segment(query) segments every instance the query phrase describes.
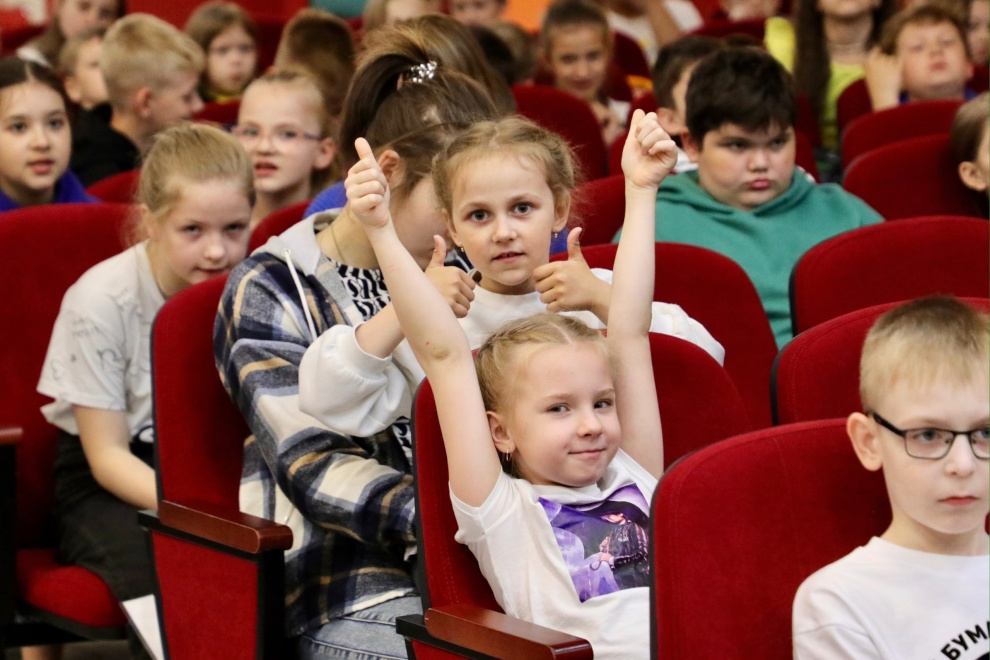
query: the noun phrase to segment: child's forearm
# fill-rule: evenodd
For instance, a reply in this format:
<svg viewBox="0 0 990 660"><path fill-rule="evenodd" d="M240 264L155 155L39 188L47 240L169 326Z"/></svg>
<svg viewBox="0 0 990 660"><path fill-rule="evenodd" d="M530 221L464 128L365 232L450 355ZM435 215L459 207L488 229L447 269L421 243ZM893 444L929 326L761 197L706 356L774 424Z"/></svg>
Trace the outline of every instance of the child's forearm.
<svg viewBox="0 0 990 660"><path fill-rule="evenodd" d="M618 334L645 336L649 331L652 319L652 306L655 263L654 238L656 189L642 188L626 181L626 207L622 237L617 248L609 309L609 335Z"/></svg>

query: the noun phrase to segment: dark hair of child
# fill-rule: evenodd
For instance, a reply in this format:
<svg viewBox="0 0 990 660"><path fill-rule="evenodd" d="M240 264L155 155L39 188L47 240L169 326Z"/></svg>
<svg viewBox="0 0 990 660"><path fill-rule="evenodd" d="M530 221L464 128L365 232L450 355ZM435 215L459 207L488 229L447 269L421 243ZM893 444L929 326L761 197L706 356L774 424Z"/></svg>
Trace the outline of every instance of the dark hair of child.
<svg viewBox="0 0 990 660"><path fill-rule="evenodd" d="M681 78L684 71L711 53L726 47L722 41L712 37L697 35L686 35L660 48L652 70L653 93L658 107L673 108L675 104L672 94L672 89Z"/></svg>

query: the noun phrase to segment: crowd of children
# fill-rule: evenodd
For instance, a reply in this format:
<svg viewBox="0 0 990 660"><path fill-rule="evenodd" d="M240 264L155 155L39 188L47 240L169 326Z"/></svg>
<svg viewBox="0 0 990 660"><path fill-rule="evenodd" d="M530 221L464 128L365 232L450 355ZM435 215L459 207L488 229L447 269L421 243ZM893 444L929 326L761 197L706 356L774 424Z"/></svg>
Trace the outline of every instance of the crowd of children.
<svg viewBox="0 0 990 660"><path fill-rule="evenodd" d="M47 30L0 63L0 209L96 200L85 187L122 172L138 175L131 248L89 270L65 294L37 388L53 400L42 412L60 432L55 461L58 558L101 575L120 602L153 591L153 566L134 511L156 507L150 335L153 316L175 293L212 277L227 276L213 335L216 369L251 430L244 455L240 510L290 526L295 542L285 554L286 635L298 657L406 657L394 619L423 611L417 587L411 415L416 388L427 377L437 398L459 540L470 548L505 613L587 638L599 658L636 658L648 653L650 561L646 545L652 496L663 469L663 441L647 333L664 333L696 344L721 365L727 358L721 341L677 305L653 301L654 240L699 245L732 258L752 279L780 347L792 338L788 285L792 268L809 248L842 232L883 221L879 214L835 183L819 184L796 164L799 97L807 98L822 136L821 165L841 145L836 106L843 90L863 78L874 110L933 99L959 100L950 139L959 179L972 193L973 213L987 218L990 158L986 81L973 79L974 65L987 65L988 1L922 3L896 10L894 0L794 0L792 21L772 2L722 2L722 18L766 20L763 43L685 34L703 24L698 8L687 0L553 0L535 36L506 20L507 0L368 0L339 15L310 6L288 20L268 71L254 18L235 2L211 0L194 9L182 30L147 13L124 14L124 0L58 0ZM867 337L861 368L862 411L848 417L852 448L866 469L883 470L894 516L888 531L809 578L795 596L794 657L902 657L918 648L933 657L950 634L987 614L988 316L955 299L937 298L908 304L882 317ZM620 148L625 210L613 270L590 268L583 258L574 192L583 180L571 144L515 111L513 83L555 86L586 102L598 121L603 143ZM618 59L617 31L639 43L651 68L652 99L636 98ZM247 256L250 232L278 211L309 202L304 218ZM937 584L948 590L922 629L889 613L894 600L929 600ZM237 110L228 126L191 121L207 103ZM27 658L58 657L55 647L24 650ZM551 250L563 246L568 258L551 262ZM146 653L132 634L131 653Z"/></svg>

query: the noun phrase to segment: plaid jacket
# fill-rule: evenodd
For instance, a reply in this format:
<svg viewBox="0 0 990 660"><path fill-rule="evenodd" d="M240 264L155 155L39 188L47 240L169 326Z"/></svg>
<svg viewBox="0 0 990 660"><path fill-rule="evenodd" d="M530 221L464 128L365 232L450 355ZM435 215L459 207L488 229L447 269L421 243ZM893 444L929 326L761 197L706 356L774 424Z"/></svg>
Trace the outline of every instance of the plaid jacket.
<svg viewBox="0 0 990 660"><path fill-rule="evenodd" d="M357 324L361 319L333 267L321 254L315 240L314 223L326 223L330 214L314 215L275 238L232 271L223 294L214 331L215 359L225 387L244 415L254 435L246 440L241 488L242 511L287 524L293 529L293 545L286 555L286 631L291 637L351 612L415 592L410 565L404 560L415 545L413 485L409 461L390 429L371 437L361 438L338 434L298 409L298 366L306 349L317 336L336 323ZM312 330L302 308L303 297L312 317ZM300 282L292 278L293 267Z"/></svg>

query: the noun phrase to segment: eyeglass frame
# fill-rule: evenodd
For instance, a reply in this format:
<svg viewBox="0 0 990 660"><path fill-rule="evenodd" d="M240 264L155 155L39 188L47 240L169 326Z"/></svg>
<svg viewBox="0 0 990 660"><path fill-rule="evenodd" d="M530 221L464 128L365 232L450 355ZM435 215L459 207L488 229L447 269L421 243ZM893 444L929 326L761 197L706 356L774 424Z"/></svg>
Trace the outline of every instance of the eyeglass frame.
<svg viewBox="0 0 990 660"><path fill-rule="evenodd" d="M246 128L239 124L231 126L230 131L238 140L250 142L252 144L259 142L266 136L274 143L279 140L274 136L280 131L290 130L298 132L299 138L314 141L319 141L324 139L322 136L307 132L302 128L290 126L279 126L272 130L257 128L259 134L255 137L245 136L238 133Z"/></svg>
<svg viewBox="0 0 990 660"><path fill-rule="evenodd" d="M975 458L979 460L990 460L990 454L983 456L977 455L973 437L973 434L986 429L986 426L964 431L933 427L919 427L907 429L900 429L874 411L867 411L867 415L884 428L902 438L906 455L921 460L941 460L949 454L958 436L965 436ZM944 443L945 452L938 456L915 456L908 451L908 441L907 436L910 432L923 430L944 431L952 434L952 439Z"/></svg>

